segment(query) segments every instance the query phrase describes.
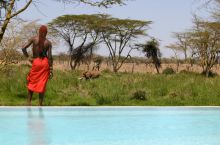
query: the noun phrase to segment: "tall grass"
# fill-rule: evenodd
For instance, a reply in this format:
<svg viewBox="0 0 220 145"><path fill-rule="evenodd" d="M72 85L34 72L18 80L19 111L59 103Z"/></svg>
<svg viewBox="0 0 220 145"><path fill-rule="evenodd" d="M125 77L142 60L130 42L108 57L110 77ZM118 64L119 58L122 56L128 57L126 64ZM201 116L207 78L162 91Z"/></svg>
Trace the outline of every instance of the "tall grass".
<svg viewBox="0 0 220 145"><path fill-rule="evenodd" d="M207 78L201 75L193 73L185 73L169 75L159 74L160 75L146 74L137 74L122 73L114 74L107 72L102 74L100 78L93 80L79 80L81 72L62 71L54 71L54 78L48 82L44 105L53 105L60 106L64 105L71 106L84 106L107 105L149 105L162 106L197 105L220 105L220 77L216 76L212 78ZM6 73L1 72L0 85L0 105L25 105L27 92L26 87L26 79L29 69L25 66L18 66L20 67L15 67L10 71ZM33 98L33 105L38 105L38 97L36 93ZM137 95L144 95L145 99L138 99Z"/></svg>

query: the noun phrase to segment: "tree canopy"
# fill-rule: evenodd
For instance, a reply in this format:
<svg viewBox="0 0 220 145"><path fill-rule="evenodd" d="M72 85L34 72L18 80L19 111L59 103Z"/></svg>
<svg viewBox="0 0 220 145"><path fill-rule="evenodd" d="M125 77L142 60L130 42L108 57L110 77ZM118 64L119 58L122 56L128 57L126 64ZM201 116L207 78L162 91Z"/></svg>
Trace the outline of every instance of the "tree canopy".
<svg viewBox="0 0 220 145"><path fill-rule="evenodd" d="M114 71L117 72L126 60L130 55L131 51L135 48L133 42L137 37L146 35L146 30L151 22L149 21L132 20L128 19L122 19L114 18L108 15L100 14L95 14L91 15L67 15L61 16L55 19L51 22L49 24L50 27L54 36L62 38L68 45L69 49L70 55L76 53L75 48L83 50L88 50L90 49L83 49L84 46L90 43L95 44L93 45L103 42L108 48ZM122 56L124 52L126 47L128 53L123 58ZM77 44L76 42L77 39Z"/></svg>
<svg viewBox="0 0 220 145"><path fill-rule="evenodd" d="M134 40L140 36L147 36L146 31L148 27L149 24L151 24L151 21L143 21L139 20L123 19L113 18L109 16L105 16L102 21L101 25L100 26L102 30L101 34L102 38L108 49L110 54L109 56L110 56L112 63L114 72L116 72L120 69L123 64L130 56L131 51L137 48L135 46ZM122 57L123 53L125 53L126 48L127 52L124 57Z"/></svg>
<svg viewBox="0 0 220 145"><path fill-rule="evenodd" d="M114 4L121 5L125 4L125 1L129 1L127 0L54 0L57 1L67 3L71 3L80 2L86 4L88 4L92 6L104 7L107 8L111 6L112 5L116 5Z"/></svg>
<svg viewBox="0 0 220 145"><path fill-rule="evenodd" d="M100 40L100 34L101 30L99 29L98 24L100 23L101 19L100 20L101 15L65 15L57 18L50 22L49 25L52 35L59 38L62 38L69 48L69 54L71 58L70 65L72 69L75 69L77 64L79 64L82 59L86 57L85 55L89 55L88 54L89 51L91 57L93 50ZM74 65L73 67L72 61L75 61Z"/></svg>
<svg viewBox="0 0 220 145"><path fill-rule="evenodd" d="M159 68L161 67L161 63L160 59L161 55L159 47L159 42L155 39L151 39L153 40L148 41L144 44L137 44L136 46L139 48L141 48L141 50L145 55L148 59L151 59L153 64L154 64L158 74L159 72Z"/></svg>

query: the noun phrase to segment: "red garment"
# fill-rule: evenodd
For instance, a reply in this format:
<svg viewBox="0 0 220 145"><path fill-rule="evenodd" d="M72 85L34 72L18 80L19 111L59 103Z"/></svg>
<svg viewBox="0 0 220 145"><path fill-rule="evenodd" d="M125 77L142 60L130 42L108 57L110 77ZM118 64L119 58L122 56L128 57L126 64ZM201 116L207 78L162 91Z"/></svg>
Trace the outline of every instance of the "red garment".
<svg viewBox="0 0 220 145"><path fill-rule="evenodd" d="M36 58L33 60L32 67L29 74L27 78L28 83L27 84L27 88L33 92L42 93L46 91L46 85L49 78L50 69L49 66L48 58L46 57L42 58Z"/></svg>

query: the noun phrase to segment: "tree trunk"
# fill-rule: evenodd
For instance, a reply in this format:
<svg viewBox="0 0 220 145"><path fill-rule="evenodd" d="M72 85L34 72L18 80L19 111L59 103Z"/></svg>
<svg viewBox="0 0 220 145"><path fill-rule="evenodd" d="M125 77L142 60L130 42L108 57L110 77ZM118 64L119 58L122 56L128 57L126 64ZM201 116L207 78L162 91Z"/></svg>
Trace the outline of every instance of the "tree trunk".
<svg viewBox="0 0 220 145"><path fill-rule="evenodd" d="M73 64L72 70L75 70L77 66L78 63L75 59L74 64L74 66Z"/></svg>
<svg viewBox="0 0 220 145"><path fill-rule="evenodd" d="M177 58L176 65L176 72L180 71L179 70L179 66L180 64L178 59Z"/></svg>
<svg viewBox="0 0 220 145"><path fill-rule="evenodd" d="M117 66L113 66L113 72L116 73L118 72Z"/></svg>
<svg viewBox="0 0 220 145"><path fill-rule="evenodd" d="M73 59L71 55L70 58L70 64L71 70L74 70L73 63Z"/></svg>
<svg viewBox="0 0 220 145"><path fill-rule="evenodd" d="M185 63L187 60L187 53L188 52L184 51Z"/></svg>
<svg viewBox="0 0 220 145"><path fill-rule="evenodd" d="M193 67L193 61L190 57L190 66Z"/></svg>
<svg viewBox="0 0 220 145"><path fill-rule="evenodd" d="M209 70L206 70L206 77L209 77L209 72L210 74Z"/></svg>
<svg viewBox="0 0 220 145"><path fill-rule="evenodd" d="M135 64L133 62L132 69L132 73L134 73Z"/></svg>
<svg viewBox="0 0 220 145"><path fill-rule="evenodd" d="M157 64L155 64L155 67L158 75L160 73L159 70L159 68Z"/></svg>
<svg viewBox="0 0 220 145"><path fill-rule="evenodd" d="M207 66L206 65L205 70L204 72L206 77L209 77L210 75L210 71L211 69Z"/></svg>

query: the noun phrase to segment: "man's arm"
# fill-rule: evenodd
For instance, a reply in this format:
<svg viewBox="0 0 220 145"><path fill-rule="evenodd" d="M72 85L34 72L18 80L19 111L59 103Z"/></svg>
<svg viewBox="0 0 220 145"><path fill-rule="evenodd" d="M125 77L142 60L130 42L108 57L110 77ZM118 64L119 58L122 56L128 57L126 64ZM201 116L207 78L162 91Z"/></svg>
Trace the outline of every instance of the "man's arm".
<svg viewBox="0 0 220 145"><path fill-rule="evenodd" d="M24 55L28 58L29 56L27 52L27 48L33 43L33 38L29 39L27 43L23 46L22 51Z"/></svg>
<svg viewBox="0 0 220 145"><path fill-rule="evenodd" d="M53 69L53 64L52 51L52 45L53 44L49 43L48 54L49 64L51 72Z"/></svg>
<svg viewBox="0 0 220 145"><path fill-rule="evenodd" d="M52 46L51 42L49 42L48 55L49 62L50 72L49 79L52 79L53 75L53 64L52 51Z"/></svg>

